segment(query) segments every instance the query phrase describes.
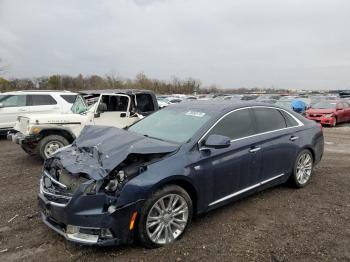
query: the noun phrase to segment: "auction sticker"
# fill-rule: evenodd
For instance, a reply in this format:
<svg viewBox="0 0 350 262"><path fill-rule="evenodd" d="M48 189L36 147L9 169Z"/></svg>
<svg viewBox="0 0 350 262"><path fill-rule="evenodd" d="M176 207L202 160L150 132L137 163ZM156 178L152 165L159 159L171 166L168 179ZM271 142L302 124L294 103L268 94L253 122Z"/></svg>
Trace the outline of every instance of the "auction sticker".
<svg viewBox="0 0 350 262"><path fill-rule="evenodd" d="M197 117L201 117L205 116L205 113L201 112L189 111L184 115Z"/></svg>

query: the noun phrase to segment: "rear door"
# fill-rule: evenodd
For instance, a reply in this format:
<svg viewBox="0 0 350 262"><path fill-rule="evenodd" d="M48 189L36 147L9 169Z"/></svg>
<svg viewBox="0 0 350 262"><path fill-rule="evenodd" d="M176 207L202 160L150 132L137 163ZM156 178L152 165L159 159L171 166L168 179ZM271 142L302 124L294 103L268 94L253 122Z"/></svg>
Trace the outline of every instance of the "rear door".
<svg viewBox="0 0 350 262"><path fill-rule="evenodd" d="M57 113L61 111L58 103L54 98L54 97L49 94L30 94L32 95L28 95L30 108L29 106L29 109L31 114L40 114Z"/></svg>
<svg viewBox="0 0 350 262"><path fill-rule="evenodd" d="M119 128L123 128L135 122L139 118L130 116L130 108L131 100L128 95L120 94L104 94L101 95L96 108L94 120L94 125L110 126L114 126Z"/></svg>
<svg viewBox="0 0 350 262"><path fill-rule="evenodd" d="M25 114L29 112L29 108L27 105L27 96L25 95L6 95L0 97L0 105L1 103L0 112L0 128L10 128L14 127L16 120L19 115L21 115Z"/></svg>
<svg viewBox="0 0 350 262"><path fill-rule="evenodd" d="M260 144L261 142L262 163L260 177L260 181L262 182L290 173L292 170L298 149L298 139L299 141L298 129L296 128L299 124L287 111L266 107L254 107L252 110L254 114L256 126Z"/></svg>

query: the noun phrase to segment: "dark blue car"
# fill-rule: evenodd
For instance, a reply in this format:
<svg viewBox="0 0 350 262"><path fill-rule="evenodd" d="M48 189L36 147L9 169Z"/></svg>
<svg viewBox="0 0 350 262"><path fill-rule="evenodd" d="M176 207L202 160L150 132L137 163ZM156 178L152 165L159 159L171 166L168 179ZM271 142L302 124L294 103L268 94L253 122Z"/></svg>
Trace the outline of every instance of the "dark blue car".
<svg viewBox="0 0 350 262"><path fill-rule="evenodd" d="M256 192L288 181L296 187L304 187L309 181L313 168L322 158L324 142L322 128L318 124L284 108L271 105L255 103L232 103L200 101L173 105L156 112L131 126L127 130L110 127L86 127L78 138L72 145L62 149L45 162L40 185L39 201L42 208L42 217L45 224L69 240L82 244L101 245L113 245L132 242L136 238L148 247L157 247L173 242L181 236L189 225L193 215L200 214Z"/></svg>

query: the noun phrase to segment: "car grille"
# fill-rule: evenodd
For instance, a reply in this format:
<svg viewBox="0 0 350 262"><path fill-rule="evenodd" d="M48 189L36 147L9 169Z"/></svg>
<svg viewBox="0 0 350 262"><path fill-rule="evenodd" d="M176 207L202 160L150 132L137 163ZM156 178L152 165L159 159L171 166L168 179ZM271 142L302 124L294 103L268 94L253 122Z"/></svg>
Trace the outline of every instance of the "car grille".
<svg viewBox="0 0 350 262"><path fill-rule="evenodd" d="M29 127L29 118L25 117L20 117L19 120L19 130L17 130L24 134L25 133L29 131L28 129Z"/></svg>
<svg viewBox="0 0 350 262"><path fill-rule="evenodd" d="M64 170L59 170L52 168L50 171L44 170L43 175L41 181L40 190L43 195L50 201L59 205L64 205L68 204L74 193L80 185L89 180L82 177L75 177L66 171Z"/></svg>

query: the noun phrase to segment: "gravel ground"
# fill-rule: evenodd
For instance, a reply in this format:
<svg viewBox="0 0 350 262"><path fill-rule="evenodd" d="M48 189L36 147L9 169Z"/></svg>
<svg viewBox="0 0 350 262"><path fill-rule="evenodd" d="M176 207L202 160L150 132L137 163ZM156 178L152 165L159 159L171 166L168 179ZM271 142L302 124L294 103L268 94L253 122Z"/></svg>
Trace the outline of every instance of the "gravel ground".
<svg viewBox="0 0 350 262"><path fill-rule="evenodd" d="M101 261L266 261L350 261L350 125L341 127L324 129L326 144L325 157L316 169L309 185L305 188L297 190L284 186L276 187L218 209L207 214L196 218L182 239L174 244L160 249L148 250L137 245L109 248L82 247L67 242L60 236L45 226L40 220L36 197L42 161L35 157L29 157L16 145L3 139L0 142L0 250L0 261L74 261L78 260Z"/></svg>

